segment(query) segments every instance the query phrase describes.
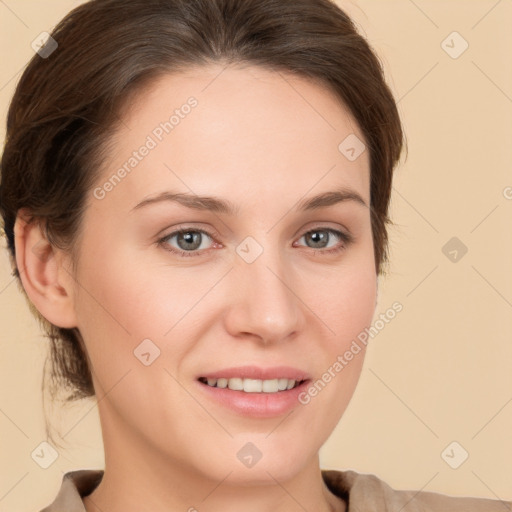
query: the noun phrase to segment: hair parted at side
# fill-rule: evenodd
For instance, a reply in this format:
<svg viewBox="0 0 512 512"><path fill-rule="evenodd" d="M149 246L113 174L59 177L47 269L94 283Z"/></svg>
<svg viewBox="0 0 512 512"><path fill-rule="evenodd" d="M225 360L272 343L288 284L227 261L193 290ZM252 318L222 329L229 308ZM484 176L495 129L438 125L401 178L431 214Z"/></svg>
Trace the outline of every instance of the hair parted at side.
<svg viewBox="0 0 512 512"><path fill-rule="evenodd" d="M393 171L400 158L404 137L398 111L378 58L352 21L335 3L329 0L91 0L74 9L51 32L59 47L45 59L35 53L19 80L8 112L6 140L0 166L0 210L15 277L20 277L15 261L14 225L19 209L26 208L34 222L39 222L53 245L68 251L74 257L87 195L93 186L108 148L108 135L118 121L123 101L153 79L194 66L218 62L224 64L251 64L312 79L328 88L347 106L363 133L370 157L371 182L370 187L371 214L376 270L378 275L387 261L387 223ZM67 401L95 395L83 341L78 329L60 328L49 323L30 305L50 340L50 359L53 390L67 390Z"/></svg>

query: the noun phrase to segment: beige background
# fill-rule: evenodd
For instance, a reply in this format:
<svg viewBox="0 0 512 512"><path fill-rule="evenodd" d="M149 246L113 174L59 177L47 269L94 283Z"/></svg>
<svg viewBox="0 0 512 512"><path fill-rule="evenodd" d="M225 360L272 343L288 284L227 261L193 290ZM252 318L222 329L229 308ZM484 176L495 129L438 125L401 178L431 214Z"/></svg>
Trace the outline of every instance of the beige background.
<svg viewBox="0 0 512 512"><path fill-rule="evenodd" d="M422 489L450 494L512 499L512 188L512 132L511 1L360 0L338 2L352 15L382 58L398 103L409 141L409 159L397 169L391 211L397 227L391 230L391 266L389 276L381 282L380 309L383 313L395 300L402 303L404 309L372 341L359 386L344 417L321 453L324 467L374 473L396 488ZM66 448L46 471L31 459L31 452L45 439L40 386L46 344L10 274L6 250L0 255L0 511L28 512L38 510L53 500L64 472L72 469L102 467L103 455L95 401L85 401L54 417L65 436ZM62 16L80 2L65 0L0 0L0 101L2 141L7 106L20 73L32 54L31 42L41 31L49 31ZM450 468L440 454L454 440L469 453L469 458L457 469ZM454 60L440 45L455 30L470 44L467 50ZM451 262L441 249L455 235L469 250L458 262ZM446 41L453 52L461 48L462 40L452 36Z"/></svg>

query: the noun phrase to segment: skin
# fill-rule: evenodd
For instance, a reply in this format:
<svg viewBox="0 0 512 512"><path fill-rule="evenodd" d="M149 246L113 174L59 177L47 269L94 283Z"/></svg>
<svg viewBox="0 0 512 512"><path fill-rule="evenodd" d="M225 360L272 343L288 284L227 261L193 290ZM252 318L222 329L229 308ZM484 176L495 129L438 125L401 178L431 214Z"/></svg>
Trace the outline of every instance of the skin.
<svg viewBox="0 0 512 512"><path fill-rule="evenodd" d="M24 287L33 303L50 322L63 327L79 327L93 371L105 450L105 476L98 487L84 502L87 512L136 510L157 512L173 510L230 511L261 512L346 510L346 504L327 489L320 474L318 452L340 419L356 387L364 357L364 349L307 405L297 404L292 413L267 419L245 417L217 404L198 391L197 376L217 369L250 364L263 367L284 365L302 368L318 379L374 319L377 282L369 208L352 200L305 212L295 211L298 200L342 187L356 192L370 205L370 173L368 150L351 163L337 147L351 133L365 140L348 110L326 88L304 79L252 66L222 66L216 64L162 77L139 94L122 114L123 124L113 136L111 150L98 183L100 187L171 113L193 95L199 104L101 201L89 193L79 245L77 272L72 274L69 255L46 244L37 224L27 224L21 211L16 224L17 262ZM221 197L239 207L237 216L194 210L170 201L132 210L141 200L169 190ZM168 250L184 248L176 237L159 244L158 240L181 227L208 231L194 257L183 257ZM329 228L350 232L354 240L343 248L343 241L331 234L327 248L318 248L303 235L316 228L322 234ZM160 348L160 356L149 366L142 365L132 352L147 337ZM263 248L263 253L250 265L236 253L236 247L249 235ZM256 465L248 469L237 459L237 452L249 441L264 455ZM330 255L324 251L337 246L343 249Z"/></svg>

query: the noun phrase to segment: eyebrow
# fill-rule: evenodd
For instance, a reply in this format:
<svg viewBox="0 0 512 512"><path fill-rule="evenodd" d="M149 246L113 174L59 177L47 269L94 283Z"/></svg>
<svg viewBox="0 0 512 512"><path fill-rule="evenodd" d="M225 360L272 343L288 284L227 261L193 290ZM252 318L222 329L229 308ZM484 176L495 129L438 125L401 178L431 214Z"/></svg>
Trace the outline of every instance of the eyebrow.
<svg viewBox="0 0 512 512"><path fill-rule="evenodd" d="M230 201L211 196L200 196L195 194L185 193L178 193L166 191L145 199L132 208L132 211L158 203L165 202L175 202L188 208L203 211L209 211L234 216L239 212L239 207ZM352 201L367 207L366 203L359 193L353 190L343 188L338 190L324 192L309 198L304 199L298 202L295 211L308 211L330 206L341 202Z"/></svg>

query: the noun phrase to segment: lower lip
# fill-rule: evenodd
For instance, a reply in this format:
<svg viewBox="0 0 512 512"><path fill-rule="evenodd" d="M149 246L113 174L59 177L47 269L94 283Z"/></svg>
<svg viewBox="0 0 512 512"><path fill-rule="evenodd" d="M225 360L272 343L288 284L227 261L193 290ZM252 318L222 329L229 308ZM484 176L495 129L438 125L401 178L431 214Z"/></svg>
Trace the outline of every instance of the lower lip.
<svg viewBox="0 0 512 512"><path fill-rule="evenodd" d="M231 390L228 388L222 388L212 387L197 381L197 383L206 395L211 399L225 406L240 415L257 418L270 418L279 416L285 414L301 404L298 399L299 394L305 390L309 381L306 380L299 385L292 389L270 393L257 392L253 393Z"/></svg>

